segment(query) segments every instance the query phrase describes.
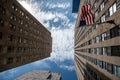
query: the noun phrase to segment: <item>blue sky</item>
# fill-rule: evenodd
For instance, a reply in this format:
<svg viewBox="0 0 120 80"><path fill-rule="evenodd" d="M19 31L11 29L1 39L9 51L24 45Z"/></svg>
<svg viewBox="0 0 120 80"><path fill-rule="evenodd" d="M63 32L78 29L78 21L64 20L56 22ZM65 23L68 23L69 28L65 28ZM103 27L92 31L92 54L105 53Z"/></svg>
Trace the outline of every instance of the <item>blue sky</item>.
<svg viewBox="0 0 120 80"><path fill-rule="evenodd" d="M51 57L41 60L28 64L15 68L5 71L1 73L0 74L0 80L13 80L18 77L22 75L27 72L34 70L49 70L54 72L58 72L61 73L62 77L63 80L77 80L76 71L75 73L74 64L74 28L77 15L77 14L72 13L72 0L18 0L22 6L23 5L38 21L40 21L51 33L51 35L53 39L52 46L52 50Z"/></svg>

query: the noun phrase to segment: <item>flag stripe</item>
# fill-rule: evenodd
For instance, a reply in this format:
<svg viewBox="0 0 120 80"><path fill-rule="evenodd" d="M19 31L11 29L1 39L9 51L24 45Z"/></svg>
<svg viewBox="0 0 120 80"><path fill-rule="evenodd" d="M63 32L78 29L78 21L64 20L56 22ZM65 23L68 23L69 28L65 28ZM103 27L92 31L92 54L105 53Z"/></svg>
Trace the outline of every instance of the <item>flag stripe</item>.
<svg viewBox="0 0 120 80"><path fill-rule="evenodd" d="M85 21L87 25L93 24L94 22L94 18L93 20L94 15L91 10L92 8L91 4L85 4L87 5L83 5L81 9L81 21Z"/></svg>

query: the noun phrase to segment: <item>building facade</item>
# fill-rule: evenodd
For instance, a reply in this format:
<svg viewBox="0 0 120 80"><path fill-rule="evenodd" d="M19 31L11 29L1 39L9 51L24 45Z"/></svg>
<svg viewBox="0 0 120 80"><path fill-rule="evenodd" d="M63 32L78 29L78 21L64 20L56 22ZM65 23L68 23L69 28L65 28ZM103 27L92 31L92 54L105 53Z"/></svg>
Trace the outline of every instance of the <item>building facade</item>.
<svg viewBox="0 0 120 80"><path fill-rule="evenodd" d="M53 72L42 70L35 70L30 72L29 72L17 78L16 80L62 80L61 75L59 73Z"/></svg>
<svg viewBox="0 0 120 80"><path fill-rule="evenodd" d="M25 64L38 60L48 57L49 57L52 50L52 42L51 33L37 20L24 8L15 0L1 0L0 3L0 71L2 71L19 66Z"/></svg>
<svg viewBox="0 0 120 80"><path fill-rule="evenodd" d="M93 25L79 26L80 24L81 6L83 6L88 0L80 0L80 4L79 9L77 20L75 27L75 44L74 48L75 52L74 56L75 62L75 66L77 74L79 80L120 80L120 0L90 0L88 1L92 3L92 8L94 15L94 23Z"/></svg>

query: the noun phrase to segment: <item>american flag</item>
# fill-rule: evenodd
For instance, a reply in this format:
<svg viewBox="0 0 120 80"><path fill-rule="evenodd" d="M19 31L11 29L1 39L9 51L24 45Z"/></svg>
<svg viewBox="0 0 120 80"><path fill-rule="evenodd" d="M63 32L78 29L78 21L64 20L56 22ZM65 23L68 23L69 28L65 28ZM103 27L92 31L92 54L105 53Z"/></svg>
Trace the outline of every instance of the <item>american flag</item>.
<svg viewBox="0 0 120 80"><path fill-rule="evenodd" d="M94 22L94 17L93 19L94 15L91 10L92 10L92 8L91 4L85 4L87 5L83 5L81 9L81 15L80 26L89 25L93 24Z"/></svg>

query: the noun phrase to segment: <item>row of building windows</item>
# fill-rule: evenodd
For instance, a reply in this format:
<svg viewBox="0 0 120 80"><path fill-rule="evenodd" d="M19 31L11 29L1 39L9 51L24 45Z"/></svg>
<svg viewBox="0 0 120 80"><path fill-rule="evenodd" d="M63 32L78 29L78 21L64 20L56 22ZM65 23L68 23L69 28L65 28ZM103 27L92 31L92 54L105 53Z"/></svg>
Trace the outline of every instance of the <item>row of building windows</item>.
<svg viewBox="0 0 120 80"><path fill-rule="evenodd" d="M116 2L108 9L109 10L105 12L107 13L105 13L107 18L109 16L110 16L114 13L115 13L117 9ZM100 8L99 7L95 13L95 17L97 17L100 11L102 11L104 9L106 2L106 0L105 0L101 3ZM105 17L104 18L105 20ZM104 16L105 16L105 15L104 15Z"/></svg>
<svg viewBox="0 0 120 80"><path fill-rule="evenodd" d="M34 47L21 47L17 46L19 47L9 46L5 47L1 45L0 46L0 52L3 53L1 52L6 52L7 50L7 53L17 53L28 52L32 52L41 51L41 50L45 52L49 47L48 46L38 47L40 48L36 47L38 48Z"/></svg>
<svg viewBox="0 0 120 80"><path fill-rule="evenodd" d="M102 10L106 4L109 0L104 0L99 7L100 10L102 11ZM99 0L95 0L95 1L92 8L93 10L97 7Z"/></svg>
<svg viewBox="0 0 120 80"><path fill-rule="evenodd" d="M41 38L42 37L41 33L44 33L45 35L45 32L47 36L51 35L46 32L40 31L39 31L31 29L32 32L33 30L35 34L32 34L34 33L29 31L29 33L27 29L27 31L21 28L22 27L17 27L14 25L10 23L9 26L10 30L16 31L16 30L20 32L21 33L25 34L26 36L30 36L34 38ZM3 26L4 21L0 19L0 27ZM37 33L36 34L36 32L37 32Z"/></svg>
<svg viewBox="0 0 120 80"><path fill-rule="evenodd" d="M32 58L37 58L39 56L37 55L29 55L22 57L23 56L18 56L14 58L12 57L10 57L6 58L6 64L11 64L15 62L19 62L23 61L27 59L27 60L31 60L31 58L34 59Z"/></svg>
<svg viewBox="0 0 120 80"><path fill-rule="evenodd" d="M89 67L86 68L89 73L93 76L95 80L105 80L103 79L102 78L102 77ZM93 80L89 77L88 75L88 79L91 80Z"/></svg>
<svg viewBox="0 0 120 80"><path fill-rule="evenodd" d="M105 12L106 13L101 16L101 18L95 23L101 23L105 22L106 18L114 14L117 10L116 2ZM80 41L84 39L85 37L89 35L89 33L93 32L94 29L98 28L98 24L96 24L91 27L93 28L90 28L86 34L84 36L80 37L79 41L80 39ZM103 9L105 5L109 0L105 0L101 3L100 7L101 8L96 9L99 10L95 12L95 17L97 17L99 12L100 12L100 9L102 10ZM95 1L94 7L96 5L97 6L98 1Z"/></svg>
<svg viewBox="0 0 120 80"><path fill-rule="evenodd" d="M116 76L120 77L120 66L109 63L101 60L95 59L97 58L90 57L85 55L79 54L81 57L89 61L94 64L107 71L112 74L116 75Z"/></svg>
<svg viewBox="0 0 120 80"><path fill-rule="evenodd" d="M38 30L32 27L29 27L29 25L25 23L25 26L27 29L30 29L33 32L35 33L41 34L41 31L38 31ZM10 19L15 20L15 21L17 20L17 16L14 13L11 14ZM15 11L18 11L17 6L15 4L12 4L12 9L14 9ZM0 13L5 13L5 8L2 7L2 6L0 6ZM24 24L24 21L21 18L19 18L18 23L21 24L21 25ZM0 27L3 26L4 22L2 19L0 19ZM17 27L15 25L12 25L10 24L9 26L13 29L15 30L15 27ZM49 32L45 32L46 33L46 35L50 35ZM35 26L37 26L37 23L34 22ZM21 10L20 12L23 15L24 14ZM33 20L31 20L32 21L32 23L29 24L33 24ZM25 17L28 18L28 16ZM29 27L29 28L28 27ZM22 31L22 30L21 30Z"/></svg>
<svg viewBox="0 0 120 80"><path fill-rule="evenodd" d="M31 40L29 40L24 38L18 37L13 36L15 35L8 35L8 39L9 41L21 43L34 45L47 45L48 47L49 43L45 42L47 43L41 41L39 42Z"/></svg>
<svg viewBox="0 0 120 80"><path fill-rule="evenodd" d="M40 34L44 33L48 33L45 35L49 35L48 32L43 32L43 30L39 31L38 30L33 28L34 27L29 27L29 25L27 24L25 24L26 29L31 31L34 32L34 36L37 37L36 34L42 35ZM14 30L15 30L15 28L16 26L12 24L9 24L10 28ZM23 20L21 19L19 19L19 24L23 24ZM12 16L11 19L16 20L16 16ZM20 33L24 32L22 28L20 28L19 32L20 30ZM27 35L27 33L29 32L25 31L25 35ZM30 32L30 34L31 34L31 33Z"/></svg>
<svg viewBox="0 0 120 80"><path fill-rule="evenodd" d="M113 38L119 36L120 36L120 25L118 26L117 26L111 29L110 30L105 32L100 35L99 35L92 39L80 45L79 47L83 47L89 45L96 43L98 43L102 41L109 40L107 39ZM89 32L89 34L90 34L90 33Z"/></svg>
<svg viewBox="0 0 120 80"><path fill-rule="evenodd" d="M93 70L93 68L92 69L90 67L88 67L89 65L85 65L79 58L77 58L79 61L78 61L78 64L79 64L78 67L79 67L79 69L81 69L84 70L84 73L82 73L82 71L81 72L83 76L85 76L85 78L89 79L89 80L93 80L93 77L95 80L105 80L103 79L104 78L97 74L97 72L95 70ZM80 63L82 63L83 66L86 66L86 69L83 68L83 69ZM81 62L79 63L79 62ZM80 65L80 66L79 66ZM81 68L80 68L81 67Z"/></svg>
<svg viewBox="0 0 120 80"><path fill-rule="evenodd" d="M102 37L101 36L99 36L99 40L101 40L102 41L101 39L102 39L102 37L105 37L105 36L108 37L106 39L113 38L114 37L120 36L120 25L115 27L114 28L110 29L110 32L108 31L103 33L103 34L101 34L102 35ZM93 25L92 28L89 29L88 31L86 32L86 34L81 38L81 40L88 36L91 33L98 27L98 25ZM97 38L97 40L96 41L98 41L98 36L96 38ZM85 43L84 44L82 44L84 46ZM95 39L95 38L94 39ZM103 38L104 39L104 38ZM104 40L103 41L104 41Z"/></svg>
<svg viewBox="0 0 120 80"><path fill-rule="evenodd" d="M24 12L20 10L19 12L23 17L24 15L26 19L29 20L30 24L34 24L35 26L39 28L39 27L36 22L35 22L26 15L26 17ZM12 9L15 9L13 10L18 11L17 5L13 3L12 5ZM22 24L25 22L21 19L19 19L19 23ZM10 19L14 19L14 16L16 20L16 17L13 13L12 16L13 18ZM25 24L25 27L29 27L29 25L27 24ZM36 29L35 32L38 32ZM33 29L30 30L35 31ZM48 33L47 33L48 35L50 34Z"/></svg>
<svg viewBox="0 0 120 80"><path fill-rule="evenodd" d="M103 55L116 56L120 56L119 52L120 54L120 46L112 46L110 47L104 47L90 48L78 50L81 52L91 53L92 54Z"/></svg>
<svg viewBox="0 0 120 80"><path fill-rule="evenodd" d="M12 5L12 9L15 11L20 13L21 15L22 16L26 18L30 23L35 25L36 27L37 25L37 23L33 21L33 20L28 17L29 16L25 14L22 10L18 10L18 8L16 4L14 2Z"/></svg>

